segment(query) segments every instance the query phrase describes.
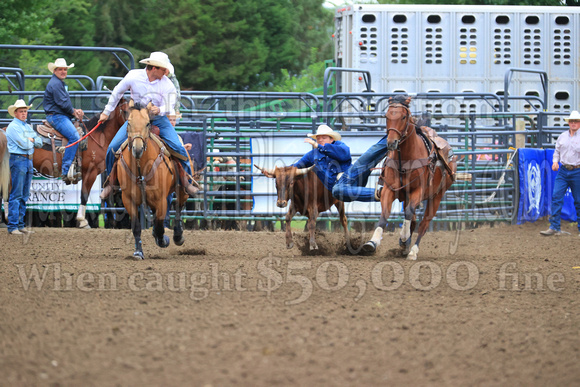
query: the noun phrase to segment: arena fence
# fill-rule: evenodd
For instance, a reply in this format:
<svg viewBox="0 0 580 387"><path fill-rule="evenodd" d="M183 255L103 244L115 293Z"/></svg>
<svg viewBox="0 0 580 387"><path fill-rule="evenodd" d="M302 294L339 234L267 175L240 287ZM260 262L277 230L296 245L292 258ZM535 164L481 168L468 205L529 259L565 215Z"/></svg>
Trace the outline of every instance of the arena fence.
<svg viewBox="0 0 580 387"><path fill-rule="evenodd" d="M205 188L200 196L189 200L184 216L185 222L193 227L203 223L225 227L240 227L240 221L253 226L255 222L280 222L285 217L273 212L257 212L252 209L254 197L262 195L252 192L252 178L261 175L253 166L252 159L257 156L250 148L251 141L271 135L294 137L314 132L319 124L326 123L342 133L347 145L350 138L380 137L385 127L384 115L388 99L395 94L359 93L318 96L310 93L270 93L200 92L183 91L181 95L182 117L177 127L179 133L197 133L203 139L202 158L208 165L200 176ZM420 93L415 95L411 107L414 116L426 118L439 135L447 139L460 159L459 170L473 175L472 181L457 181L447 193L431 228L453 229L459 223L474 225L481 223L515 222L518 198L517 157L513 157L520 147L553 147L556 138L564 129L562 117L568 113L544 111L541 98L533 96L500 96L488 93ZM24 88L27 77L18 69L4 69L3 78L12 83L13 90L0 91L0 126L6 126L10 119L5 108L18 96L33 105L28 118L32 124L40 123L44 116L42 105L42 91L29 91ZM74 106L83 108L88 116L101 113L111 92L92 89L106 81L92 82L81 76L73 80L79 84L78 89L70 91ZM126 222L126 215L118 203L106 203L101 210L109 226ZM378 219L378 212L348 214L351 222L373 223ZM526 111L512 112L505 100L521 99L528 102ZM319 218L327 224L338 221L332 213L325 213ZM390 216L394 224L403 220L403 213L396 211ZM260 157L278 158L282 155L260 153ZM99 224L95 215L91 221L93 228ZM74 225L74 217L70 216L67 225ZM41 214L36 218L51 218ZM361 154L353 153L354 160ZM276 193L270 193L272 202ZM297 160L302 154L293 155Z"/></svg>

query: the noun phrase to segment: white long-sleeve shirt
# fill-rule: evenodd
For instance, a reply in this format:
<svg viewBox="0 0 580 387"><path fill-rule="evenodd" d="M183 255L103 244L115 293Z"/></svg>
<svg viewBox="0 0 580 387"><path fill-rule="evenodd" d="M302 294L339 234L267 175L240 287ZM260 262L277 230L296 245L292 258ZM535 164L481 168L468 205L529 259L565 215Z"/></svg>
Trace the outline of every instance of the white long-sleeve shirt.
<svg viewBox="0 0 580 387"><path fill-rule="evenodd" d="M580 130L577 130L573 136L570 135L570 131L566 129L558 138L553 156L553 163L560 162L563 164L576 166L580 165Z"/></svg>
<svg viewBox="0 0 580 387"><path fill-rule="evenodd" d="M130 71L119 83L114 89L103 112L108 115L113 111L125 92L131 90L131 97L135 103L139 103L145 106L151 102L160 109L159 115L171 115L175 114L175 104L177 92L172 82L165 76L158 80L150 82L145 69L136 69Z"/></svg>

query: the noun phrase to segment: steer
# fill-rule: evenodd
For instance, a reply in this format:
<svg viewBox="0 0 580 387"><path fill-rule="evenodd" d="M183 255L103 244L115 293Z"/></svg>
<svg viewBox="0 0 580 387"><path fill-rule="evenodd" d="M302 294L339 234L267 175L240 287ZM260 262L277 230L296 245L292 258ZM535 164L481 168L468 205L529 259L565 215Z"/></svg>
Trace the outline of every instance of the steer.
<svg viewBox="0 0 580 387"><path fill-rule="evenodd" d="M318 249L315 237L316 220L320 212L328 211L333 204L336 207L339 213L341 223L345 231L345 235L348 241L348 234L347 219L345 213L344 202L338 200L333 197L330 191L327 190L322 182L311 168L307 168L299 169L293 166L283 167L276 167L272 172L256 166L265 176L276 179L277 199L277 207L284 208L290 203L285 219L286 221L286 243L288 249L292 248L294 244L292 239L291 226L291 221L294 215L298 212L307 217L308 217L308 227L310 235L310 250L314 250Z"/></svg>

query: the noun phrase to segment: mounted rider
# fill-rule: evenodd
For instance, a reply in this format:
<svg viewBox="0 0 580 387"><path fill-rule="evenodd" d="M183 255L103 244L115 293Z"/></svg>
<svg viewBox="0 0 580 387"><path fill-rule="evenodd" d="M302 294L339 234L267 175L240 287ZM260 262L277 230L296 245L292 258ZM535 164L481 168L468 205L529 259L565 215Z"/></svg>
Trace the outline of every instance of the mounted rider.
<svg viewBox="0 0 580 387"><path fill-rule="evenodd" d="M200 191L190 183L192 169L188 161L187 153L168 117L175 114L176 89L172 82L165 76L166 70L172 67L167 54L160 52L153 52L149 57L139 62L147 65L145 69L133 69L119 83L114 89L108 103L99 118L99 123L106 120L126 91L131 90L131 100L144 106L153 103L149 114L153 114L151 124L159 128L160 137L174 153L179 162L178 166L181 182L190 197ZM115 156L118 150L127 139L127 121L119 130L107 149L106 162L107 173L109 177L106 185L101 194L101 198L105 199L112 193L113 187L118 185L117 181L115 163Z"/></svg>
<svg viewBox="0 0 580 387"><path fill-rule="evenodd" d="M67 65L65 58L58 58L54 62L48 63L48 68L53 74L45 90L44 95L43 104L47 120L50 125L64 136L71 143L78 141L81 137L72 122L72 118L77 118L80 122L84 114L83 109L74 109L68 92L68 88L64 81L68 73L68 69L74 67L74 63ZM80 177L80 171L71 170L69 175L69 170L73 161L78 147L78 143L73 146L66 148L62 160L62 179L67 184L76 183Z"/></svg>

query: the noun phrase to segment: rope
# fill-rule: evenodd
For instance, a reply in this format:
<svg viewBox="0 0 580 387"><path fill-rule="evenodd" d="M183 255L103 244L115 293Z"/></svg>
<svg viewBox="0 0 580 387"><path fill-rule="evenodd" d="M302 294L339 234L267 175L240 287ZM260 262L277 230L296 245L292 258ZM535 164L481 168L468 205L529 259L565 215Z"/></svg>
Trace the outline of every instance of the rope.
<svg viewBox="0 0 580 387"><path fill-rule="evenodd" d="M69 148L77 144L86 138L91 134L99 127L102 122L98 122L98 123L93 129L78 140L76 142L69 144L63 148Z"/></svg>
<svg viewBox="0 0 580 387"><path fill-rule="evenodd" d="M485 199L482 203L487 203L494 199L496 195L497 190L505 181L505 177L506 171L504 171L501 176L496 187L496 191L493 192L489 197ZM508 159L504 168L506 170L512 162L512 161L518 151L519 150L511 147L508 149L514 149L514 151L510 156Z"/></svg>

